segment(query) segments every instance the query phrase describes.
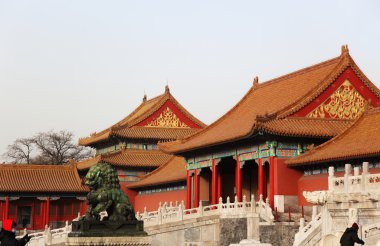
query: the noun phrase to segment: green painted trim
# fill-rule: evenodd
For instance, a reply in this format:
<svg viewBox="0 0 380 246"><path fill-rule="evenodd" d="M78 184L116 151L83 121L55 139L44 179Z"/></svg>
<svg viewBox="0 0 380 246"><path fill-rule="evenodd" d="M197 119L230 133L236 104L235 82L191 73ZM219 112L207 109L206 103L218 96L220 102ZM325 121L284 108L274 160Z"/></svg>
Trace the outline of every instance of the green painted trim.
<svg viewBox="0 0 380 246"><path fill-rule="evenodd" d="M251 160L256 160L260 158L279 157L294 157L299 155L305 151L305 145L301 143L287 143L279 142L275 141L266 141L265 143L249 146L245 146L240 148L234 149L213 153L207 155L197 156L187 159L187 170L191 170L203 168L212 167L212 160L215 159L221 159L221 158L238 156L240 161L243 162Z"/></svg>

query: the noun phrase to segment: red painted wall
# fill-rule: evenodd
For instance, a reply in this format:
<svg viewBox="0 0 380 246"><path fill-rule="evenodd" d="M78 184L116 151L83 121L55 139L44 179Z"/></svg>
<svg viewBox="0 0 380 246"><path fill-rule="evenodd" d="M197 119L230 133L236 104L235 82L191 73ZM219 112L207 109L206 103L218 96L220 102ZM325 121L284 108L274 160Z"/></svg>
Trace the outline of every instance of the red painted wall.
<svg viewBox="0 0 380 246"><path fill-rule="evenodd" d="M144 207L146 207L148 212L149 211L153 211L157 210L160 202L164 203L165 202L169 203L173 201L173 206L174 205L176 201L180 202L183 200L186 205L186 189L184 190L179 190L164 192L148 194L138 195L135 198L135 212L139 211L141 214L144 210Z"/></svg>
<svg viewBox="0 0 380 246"><path fill-rule="evenodd" d="M304 197L303 194L304 191L310 191L327 190L328 188L328 174L318 174L316 175L304 176L299 179L298 182L298 202L300 206L309 206L313 204L308 203ZM336 176L342 176L342 173L336 173Z"/></svg>
<svg viewBox="0 0 380 246"><path fill-rule="evenodd" d="M313 204L308 203L304 197L303 194L304 191L311 191L328 190L328 174L326 173L324 174L319 174L315 175L303 176L298 180L298 201L300 206L310 206ZM371 173L380 173L380 168L373 168L369 169L370 174ZM344 176L344 172L336 172L334 175L337 177L341 177Z"/></svg>
<svg viewBox="0 0 380 246"><path fill-rule="evenodd" d="M122 191L127 195L133 207L135 208L135 198L137 194L137 191L130 189L129 189L125 186L132 183L130 182L120 182L120 186Z"/></svg>
<svg viewBox="0 0 380 246"><path fill-rule="evenodd" d="M276 158L275 159L275 167L274 174L275 178L274 181L274 194L277 195L296 195L298 194L297 185L297 181L303 176L303 172L299 170L289 168L285 162L288 159L282 158L284 159Z"/></svg>
<svg viewBox="0 0 380 246"><path fill-rule="evenodd" d="M29 230L40 230L45 228L46 212L46 201L42 201L35 198L31 198L21 197L22 198L12 201L10 201L9 206L8 215L5 215L4 210L4 202L1 203L1 220L8 218L14 220L19 224L17 229L23 229L21 225L18 220L19 216L19 208L24 206L31 207L31 218ZM74 198L62 198L55 201L51 201L50 206L49 218L49 222L61 222L70 221L77 217L77 213L81 210L85 201L81 201Z"/></svg>

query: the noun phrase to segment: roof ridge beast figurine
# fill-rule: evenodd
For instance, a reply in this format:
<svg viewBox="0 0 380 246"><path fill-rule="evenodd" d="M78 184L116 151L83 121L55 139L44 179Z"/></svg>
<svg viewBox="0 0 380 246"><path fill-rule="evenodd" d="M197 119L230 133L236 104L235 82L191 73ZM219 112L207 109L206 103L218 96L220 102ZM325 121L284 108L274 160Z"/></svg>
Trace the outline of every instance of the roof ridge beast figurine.
<svg viewBox="0 0 380 246"><path fill-rule="evenodd" d="M91 189L87 196L88 209L85 215L80 220L95 221L100 221L100 217L99 213L103 211L107 211L108 217L103 217L103 220L116 221L120 222L136 220L134 211L128 197L121 190L117 173L111 165L104 163L98 163L91 167L85 177L85 184Z"/></svg>

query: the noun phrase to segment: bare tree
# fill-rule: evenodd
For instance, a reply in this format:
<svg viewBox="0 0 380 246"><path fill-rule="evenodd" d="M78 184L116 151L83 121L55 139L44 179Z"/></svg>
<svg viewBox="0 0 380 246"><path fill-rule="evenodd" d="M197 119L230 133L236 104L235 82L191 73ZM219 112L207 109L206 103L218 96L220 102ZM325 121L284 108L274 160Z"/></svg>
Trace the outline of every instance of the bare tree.
<svg viewBox="0 0 380 246"><path fill-rule="evenodd" d="M72 159L78 161L88 158L94 155L94 151L90 148L79 146L73 142L73 137L74 137L73 133L66 131L60 131L58 132L51 131L39 133L32 138L18 139L12 144L8 146L8 151L3 155L14 163L29 163L58 165L66 163Z"/></svg>
<svg viewBox="0 0 380 246"><path fill-rule="evenodd" d="M8 144L7 151L3 156L7 159L11 160L11 162L16 163L24 163L29 164L32 162L32 158L31 154L35 148L34 143L32 138L20 138L15 140L13 144L9 145Z"/></svg>
<svg viewBox="0 0 380 246"><path fill-rule="evenodd" d="M93 155L93 151L90 149L85 147L79 146L73 143L73 133L66 131L60 131L58 132L50 131L37 134L33 139L34 143L39 151L39 157L43 162L54 165L66 163L71 159L77 160L77 161L91 157Z"/></svg>

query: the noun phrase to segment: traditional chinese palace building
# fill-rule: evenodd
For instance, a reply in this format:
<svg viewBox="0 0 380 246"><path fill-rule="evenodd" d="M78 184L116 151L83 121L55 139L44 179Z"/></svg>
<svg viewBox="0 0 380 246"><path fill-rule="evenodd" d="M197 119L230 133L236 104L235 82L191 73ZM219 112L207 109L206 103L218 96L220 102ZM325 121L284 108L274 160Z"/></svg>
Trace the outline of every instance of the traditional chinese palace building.
<svg viewBox="0 0 380 246"><path fill-rule="evenodd" d="M100 132L92 134L89 137L78 140L80 145L96 148L97 154L94 158L77 163L77 169L84 175L89 168L99 162L109 163L117 169L121 187L122 189L130 198L135 207L142 208L151 204L155 209L160 201L168 201L174 199L182 200L186 199L185 182L186 175L182 175L185 164L183 158L175 158L173 155L161 152L157 146L158 142L172 141L185 136L196 132L206 125L189 113L172 95L169 90L167 85L163 94L149 100L144 96L143 101L131 114L112 126ZM144 175L148 174L160 166L171 166L174 176L183 177L180 179L167 177L167 182L151 183L150 187L146 184L140 188L128 189L127 185L140 180ZM148 205L143 205L135 202L136 195L137 202L141 201L140 197L149 197L145 200ZM178 170L173 167L178 165Z"/></svg>
<svg viewBox="0 0 380 246"><path fill-rule="evenodd" d="M269 198L271 205L281 211L288 206L296 206L299 199L298 194L298 182L304 175L314 170L314 165L289 165L285 162L304 153L315 145L319 145L336 136L352 125L357 118L367 109L380 106L380 91L364 74L355 63L349 53L347 46L343 46L340 56L277 78L259 84L257 77L248 93L232 109L214 123L192 135L172 142L164 143L159 145L164 152L185 157L187 172L187 207L197 207L200 202L215 204L220 196L225 200L228 196L232 199L236 196L240 202L243 195L262 195ZM313 182L312 178L306 182Z"/></svg>
<svg viewBox="0 0 380 246"><path fill-rule="evenodd" d="M380 107L373 109L369 109L356 120L354 124L342 133L321 145L296 158L290 159L286 161L289 167L304 169L304 175L298 181L298 196L302 204L306 204L306 199L302 196L303 191L328 190L328 168L333 165L337 171L334 175L339 176L343 176L345 171L345 164L351 164L355 167L361 168L363 162L368 162L369 173L380 173ZM379 179L363 180L360 182L380 183ZM343 185L337 182L336 186Z"/></svg>
<svg viewBox="0 0 380 246"><path fill-rule="evenodd" d="M143 102L129 115L109 128L79 140L80 145L94 147L98 153L95 157L78 163L71 162L62 166L34 165L0 165L0 219L13 218L20 228L43 229L46 224L54 226L76 217L78 212L82 214L86 211L85 196L88 191L80 179L90 167L100 162L108 163L116 168L122 189L130 198L136 210L142 212L145 206L148 210L156 210L159 202L185 201L187 208L196 207L200 204L216 204L221 196L225 203L228 196L233 202L235 195L240 202L245 194L248 199L252 193L258 200L259 194L269 198L270 204L281 212L288 206L308 205L301 192L327 189L327 168L332 165L338 169L337 176L342 175L343 165L348 162L357 165L363 161L369 161L370 172L380 172L380 110L380 91L364 74L355 63L349 53L347 46L343 46L340 56L262 83L256 78L248 92L232 109L211 125L206 126L186 110L171 94L167 86L163 94L149 100L144 96Z"/></svg>
<svg viewBox="0 0 380 246"><path fill-rule="evenodd" d="M78 216L78 212L82 214L86 211L86 194L89 190L82 183L74 163L70 163L65 165L40 165L18 164L6 164L0 165L0 215L1 221L7 218L12 219L16 222L19 229L37 230L44 229L46 224L53 227L63 226L66 221L70 221Z"/></svg>

